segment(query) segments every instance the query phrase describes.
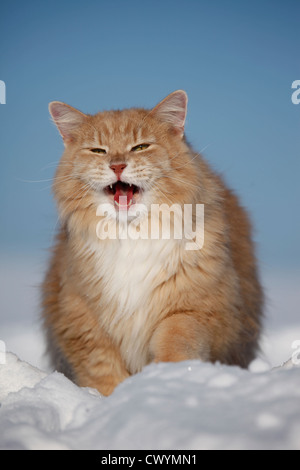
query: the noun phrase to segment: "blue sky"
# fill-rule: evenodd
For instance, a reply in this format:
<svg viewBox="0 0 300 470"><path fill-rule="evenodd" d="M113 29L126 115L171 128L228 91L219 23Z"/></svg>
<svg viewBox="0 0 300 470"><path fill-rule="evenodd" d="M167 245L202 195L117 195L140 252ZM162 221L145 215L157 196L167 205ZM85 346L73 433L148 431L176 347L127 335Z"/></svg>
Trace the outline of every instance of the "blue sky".
<svg viewBox="0 0 300 470"><path fill-rule="evenodd" d="M296 0L198 0L104 1L100 0L68 1L2 0L0 8L0 79L6 82L6 105L0 105L0 153L1 163L0 186L1 207L0 220L0 250L16 252L44 251L50 246L57 218L50 188L55 166L63 150L62 142L48 115L48 102L59 99L91 114L100 110L136 106L151 107L175 89L185 89L189 96L189 111L186 128L187 138L198 151L205 147L204 155L236 191L251 214L255 227L255 238L262 267L300 268L300 221L299 213L300 191L300 107L291 103L292 82L300 79L300 2ZM45 180L38 183L27 182Z"/></svg>

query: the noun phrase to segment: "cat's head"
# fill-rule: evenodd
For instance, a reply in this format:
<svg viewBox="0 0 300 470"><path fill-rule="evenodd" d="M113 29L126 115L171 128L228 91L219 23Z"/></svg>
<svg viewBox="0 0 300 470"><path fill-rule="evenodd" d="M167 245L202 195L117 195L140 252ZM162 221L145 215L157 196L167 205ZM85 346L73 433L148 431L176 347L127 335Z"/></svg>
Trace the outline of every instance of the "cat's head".
<svg viewBox="0 0 300 470"><path fill-rule="evenodd" d="M150 209L151 204L192 203L197 181L197 171L193 155L184 138L184 127L187 109L187 94L181 90L171 94L151 110L136 108L120 111L107 111L92 115L87 115L61 102L52 102L49 106L50 113L64 141L65 151L58 168L54 183L54 190L60 212L63 219L76 212L90 210L95 214L96 208L100 204L110 204L117 214L120 210L131 212L135 204L143 204Z"/></svg>

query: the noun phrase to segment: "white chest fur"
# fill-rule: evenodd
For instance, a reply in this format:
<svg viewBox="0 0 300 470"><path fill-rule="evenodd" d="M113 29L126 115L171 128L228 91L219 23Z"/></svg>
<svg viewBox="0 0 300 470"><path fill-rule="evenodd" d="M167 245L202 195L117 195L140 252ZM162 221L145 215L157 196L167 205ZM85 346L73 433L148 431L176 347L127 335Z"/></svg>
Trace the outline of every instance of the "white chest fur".
<svg viewBox="0 0 300 470"><path fill-rule="evenodd" d="M100 244L97 249L97 270L103 281L104 296L110 301L117 302L118 306L117 317L129 316L146 303L148 297L159 283L173 275L176 270L178 264L180 249L177 241L171 240L135 240L127 239L125 240L110 240L108 243Z"/></svg>
<svg viewBox="0 0 300 470"><path fill-rule="evenodd" d="M182 247L177 240L112 240L99 244L95 252L96 270L101 280L102 297L106 306L104 315L107 329L114 339L120 346L122 354L129 370L134 374L145 365L147 352L145 344L149 329L155 324L157 314L153 310L153 297L155 288L168 279L177 271L181 256ZM156 305L158 311L160 306Z"/></svg>

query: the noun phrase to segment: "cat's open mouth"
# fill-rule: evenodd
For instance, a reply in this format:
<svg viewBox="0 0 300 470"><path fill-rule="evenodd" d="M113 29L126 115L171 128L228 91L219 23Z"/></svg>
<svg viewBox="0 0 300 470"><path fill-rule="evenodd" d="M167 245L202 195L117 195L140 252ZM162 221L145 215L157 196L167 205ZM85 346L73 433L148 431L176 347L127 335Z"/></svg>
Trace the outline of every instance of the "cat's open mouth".
<svg viewBox="0 0 300 470"><path fill-rule="evenodd" d="M129 208L135 201L136 196L141 192L141 188L135 185L119 181L115 183L104 188L104 190L108 195L113 197L115 205L121 210L128 210Z"/></svg>

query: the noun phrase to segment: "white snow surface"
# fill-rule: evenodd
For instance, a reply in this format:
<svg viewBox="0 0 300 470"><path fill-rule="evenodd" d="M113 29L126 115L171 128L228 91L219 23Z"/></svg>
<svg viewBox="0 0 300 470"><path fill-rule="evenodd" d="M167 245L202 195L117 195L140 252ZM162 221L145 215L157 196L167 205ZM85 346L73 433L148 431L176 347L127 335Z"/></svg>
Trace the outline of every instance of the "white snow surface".
<svg viewBox="0 0 300 470"><path fill-rule="evenodd" d="M57 372L47 375L18 360L14 354L8 354L6 366L0 366L0 389L8 392L10 385L13 391L2 397L0 415L0 449L176 449L300 449L300 376L298 368L257 373L246 372L238 368L207 364L192 361L175 364L150 365L140 373L121 384L110 397L104 398L95 390L79 388Z"/></svg>
<svg viewBox="0 0 300 470"><path fill-rule="evenodd" d="M140 373L131 377L117 387L111 397L104 397L92 389L78 387L61 374L50 370L44 356L44 341L38 322L38 285L42 277L44 262L31 257L18 258L2 257L0 272L1 298L0 311L0 375L0 449L96 449L105 450L128 449L132 450L259 449L300 449L300 362L299 273L292 272L276 273L266 271L263 276L267 297L267 310L264 333L261 344L262 352L247 371L234 367L190 361L174 364L151 364ZM2 350L6 345L6 355Z"/></svg>

